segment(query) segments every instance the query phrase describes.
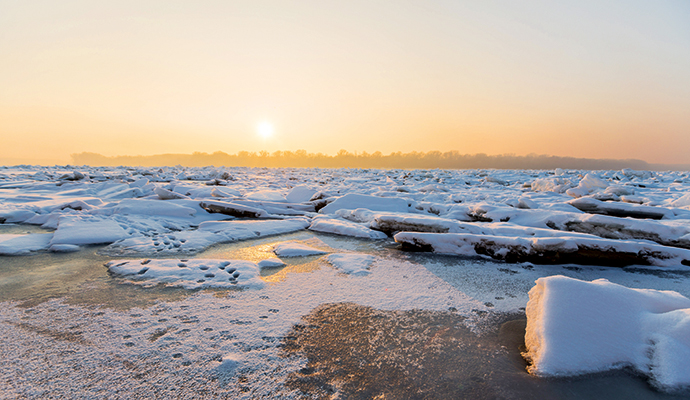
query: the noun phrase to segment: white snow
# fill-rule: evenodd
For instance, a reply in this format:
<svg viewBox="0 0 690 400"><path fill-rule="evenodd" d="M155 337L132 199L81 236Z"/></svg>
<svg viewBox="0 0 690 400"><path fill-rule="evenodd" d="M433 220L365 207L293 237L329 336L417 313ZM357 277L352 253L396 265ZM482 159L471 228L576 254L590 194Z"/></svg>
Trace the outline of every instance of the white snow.
<svg viewBox="0 0 690 400"><path fill-rule="evenodd" d="M332 202L327 205L318 212L328 214L334 213L338 210L345 209L350 209L365 208L369 210L376 211L403 212L409 211L408 202L400 198L385 198L352 193L348 193Z"/></svg>
<svg viewBox="0 0 690 400"><path fill-rule="evenodd" d="M286 201L293 203L300 203L309 201L316 192L316 190L310 188L304 185L300 185L291 189L286 196Z"/></svg>
<svg viewBox="0 0 690 400"><path fill-rule="evenodd" d="M46 234L27 234L23 235L17 234L0 234L0 255L17 255L28 254L29 252L47 249L54 234L48 233Z"/></svg>
<svg viewBox="0 0 690 400"><path fill-rule="evenodd" d="M274 253L280 257L300 257L326 254L327 252L302 243L294 242L285 242L277 244L274 248Z"/></svg>
<svg viewBox="0 0 690 400"><path fill-rule="evenodd" d="M230 288L235 287L243 287L257 289L261 288L265 285L259 277L259 267L254 263L242 260L183 259L179 260L169 259L156 260L146 259L144 260L117 260L109 261L106 265L112 273L126 278L133 283L147 285L163 283L168 286L180 286L186 289L194 289L210 287Z"/></svg>
<svg viewBox="0 0 690 400"><path fill-rule="evenodd" d="M51 245L58 244L68 244L79 245L90 244L111 243L125 238L129 235L118 223L113 220L95 216L84 216L66 215L59 218L58 227L50 243Z"/></svg>
<svg viewBox="0 0 690 400"><path fill-rule="evenodd" d="M310 230L347 236L374 239L384 239L388 237L386 234L380 231L373 230L364 225L353 222L343 220L328 218L314 218L309 228Z"/></svg>
<svg viewBox="0 0 690 400"><path fill-rule="evenodd" d="M630 366L651 378L656 386L666 390L690 385L690 300L675 292L626 288L603 279L588 282L561 276L552 276L538 279L535 286L530 292L526 311L528 319L526 337L527 357L531 360L530 373L542 376L556 376L580 374Z"/></svg>
<svg viewBox="0 0 690 400"><path fill-rule="evenodd" d="M274 268L278 268L286 266L286 265L283 261L278 258L272 257L274 258L270 258L262 260L257 263L260 268L263 269Z"/></svg>
<svg viewBox="0 0 690 400"><path fill-rule="evenodd" d="M327 255L326 260L337 269L347 274L358 276L367 276L370 272L370 267L375 260L374 256L363 254L337 253Z"/></svg>
<svg viewBox="0 0 690 400"><path fill-rule="evenodd" d="M169 167L154 168L40 167L0 167L0 263L40 251L34 259L74 259L97 250L99 257L153 257L148 263L129 259L110 264L114 280L144 286L163 284L192 289L208 287L251 287L259 290L229 291L238 301L203 294L185 302L198 311L215 330L230 330L257 348L264 345L262 337L281 335L303 315L323 302L352 301L382 309L447 309L452 306L470 318L473 310L516 313L527 304L527 292L536 278L563 273L592 280L602 277L637 288L674 289L688 296L690 253L690 174L681 171L491 170L405 170L201 168ZM571 329L578 334L592 321L594 350L603 356L578 360L574 349L587 350L586 335L574 336L564 330L543 331L545 343L562 343L557 347L533 346L534 373L566 375L629 365L650 376L663 391L687 384L687 306L660 312L649 304L670 304L667 295L620 294L628 308L607 309L604 301L594 302L602 310L578 308L589 304L578 285L565 283L562 292L571 302L541 301L538 308L560 327L569 314L582 323ZM197 346L218 356L199 367L205 373L247 371L269 358L272 366L282 365L272 344L266 355L229 345L219 349L189 338L179 340L190 355ZM391 254L414 259L414 254L402 254L387 235L395 234L395 240L441 253L471 257L420 257L443 281L418 264L387 260ZM9 347L24 340L24 332L2 320L23 321L24 312L2 303L0 322L7 354L20 354ZM205 254L245 244L213 245L255 239L245 246L265 246L255 254L211 260ZM168 367L159 357L166 341L148 343L143 329L138 333L152 357L146 363ZM219 280L226 273L218 263L225 260L247 266L235 283ZM49 378L69 387L71 379L90 379L54 364ZM103 321L81 318L97 331L89 339L111 344L114 334L99 327ZM275 326L263 319L248 327L232 325L234 320L262 316L276 317L269 308L282 314ZM619 332L615 326L596 327L598 315L629 318L619 324L629 328ZM609 284L598 282L589 296L612 303ZM88 353L103 366L113 353L94 354L94 349L81 349L75 360ZM11 362L37 374L45 372L17 355ZM51 342L40 354L68 358ZM136 318L113 312L109 314L129 328ZM152 308L146 310L148 328L167 329L167 324L155 325ZM140 353L121 346L117 351L137 363ZM11 395L31 392L29 377ZM325 256L290 260L287 264L271 255L273 249L279 257ZM67 324L49 317L37 318L36 324ZM559 285L546 282L542 292L561 291ZM220 304L234 307L233 317L219 310ZM161 301L160 307L177 307L183 303ZM108 378L105 368L95 372L105 382ZM260 268L277 269L260 278ZM47 252L75 252L70 255L51 255ZM274 369L259 367L266 377ZM64 316L74 312L57 306ZM477 260L477 256L506 262ZM173 311L160 311L172 319ZM277 296L269 301L258 296ZM33 280L33 272L22 279Z"/></svg>

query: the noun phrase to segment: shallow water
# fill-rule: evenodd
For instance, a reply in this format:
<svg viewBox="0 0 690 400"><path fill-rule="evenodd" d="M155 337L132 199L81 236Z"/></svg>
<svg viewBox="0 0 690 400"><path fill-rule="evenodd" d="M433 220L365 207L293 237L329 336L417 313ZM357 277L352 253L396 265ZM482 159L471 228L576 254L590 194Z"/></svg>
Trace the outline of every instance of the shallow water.
<svg viewBox="0 0 690 400"><path fill-rule="evenodd" d="M298 398L302 389L311 396L338 394L347 398L461 398L512 399L535 398L578 399L582 398L643 399L687 398L688 392L675 396L656 392L645 380L625 370L565 379L540 379L527 374L520 352L524 336L524 308L528 291L537 277L560 274L586 279L604 278L630 286L675 290L689 296L688 274L640 268L622 269L597 267L516 265L476 259L401 252L390 240L372 241L303 231L295 233L215 246L191 258L262 260L274 256L270 249L276 243L292 239L331 251L354 251L420 265L487 308L465 315L451 307L446 310L388 311L349 302L333 302L328 292L335 279L352 280L356 278L333 273L320 256L286 259L287 267L262 271L262 278L270 285L263 291L221 290L189 291L161 286L142 288L110 274L104 264L112 258L99 254L100 246L87 247L78 252L65 254L41 253L18 257L0 257L0 301L6 302L2 347L9 352L23 351L28 353L5 361L2 385L15 387L23 372L39 367L46 371L25 376L25 385L11 393L31 398L43 397L49 387L68 397L98 397L126 398L135 392L165 398L265 397ZM223 369L218 360L231 350L248 360L241 369ZM80 375L76 382L59 380L71 363L82 369L96 368L93 378ZM36 232L36 227L19 225L2 227L2 233ZM322 279L320 287L298 285L310 279ZM52 358L50 367L28 356ZM301 311L296 304L314 304ZM121 361L105 361L117 354ZM399 279L416 279L401 273Z"/></svg>

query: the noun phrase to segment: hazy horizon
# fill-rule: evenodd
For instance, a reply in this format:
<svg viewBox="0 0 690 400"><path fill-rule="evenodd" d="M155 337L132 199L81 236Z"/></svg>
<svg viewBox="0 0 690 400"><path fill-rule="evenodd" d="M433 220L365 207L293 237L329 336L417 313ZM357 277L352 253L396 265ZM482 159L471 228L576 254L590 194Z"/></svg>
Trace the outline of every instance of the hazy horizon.
<svg viewBox="0 0 690 400"><path fill-rule="evenodd" d="M296 151L256 152L240 151L236 153L217 151L213 153L196 152L192 153L171 153L148 155L130 155L106 156L98 153L86 152L71 154L70 162L57 165L66 165L156 167L181 165L187 167L204 167L209 166L287 168L353 168L388 169L552 169L571 169L614 170L627 168L641 170L690 170L690 164L658 164L636 159L601 159L566 157L538 154L520 155L510 154L488 155L483 153L463 154L455 150L443 152L438 151L422 152L393 152L386 154L379 152L349 152L343 149L333 155L318 153L311 153L301 149Z"/></svg>
<svg viewBox="0 0 690 400"><path fill-rule="evenodd" d="M651 163L690 164L690 51L690 3L682 1L632 1L482 2L448 1L297 1L262 0L250 2L212 0L201 3L173 3L161 0L108 2L71 1L0 2L0 160L68 163L70 154L90 152L111 156L139 154L287 151L334 154L338 151L424 152L454 149L464 154L538 154L591 159L638 159Z"/></svg>

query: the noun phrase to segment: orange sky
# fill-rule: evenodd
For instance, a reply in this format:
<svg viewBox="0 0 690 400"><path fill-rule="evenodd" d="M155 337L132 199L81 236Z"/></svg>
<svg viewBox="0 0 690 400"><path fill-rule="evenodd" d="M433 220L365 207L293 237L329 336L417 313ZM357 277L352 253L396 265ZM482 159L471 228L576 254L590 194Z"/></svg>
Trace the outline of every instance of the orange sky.
<svg viewBox="0 0 690 400"><path fill-rule="evenodd" d="M74 1L0 1L0 163L67 163L71 153L90 151L106 155L293 150L334 154L340 149L373 152L455 150L465 153L531 153L594 158L635 158L658 163L690 163L690 3L683 1L575 1L541 2L487 1L264 1L234 2L128 1L108 2ZM262 120L272 123L275 134L265 139L255 131Z"/></svg>

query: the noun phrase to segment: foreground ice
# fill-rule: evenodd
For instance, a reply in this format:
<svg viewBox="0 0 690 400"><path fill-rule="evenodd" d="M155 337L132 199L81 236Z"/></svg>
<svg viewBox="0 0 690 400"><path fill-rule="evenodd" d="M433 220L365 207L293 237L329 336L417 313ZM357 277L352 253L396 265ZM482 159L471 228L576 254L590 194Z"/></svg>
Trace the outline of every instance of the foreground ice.
<svg viewBox="0 0 690 400"><path fill-rule="evenodd" d="M209 287L226 288L236 287L259 288L265 286L259 278L259 266L252 262L240 260L211 260L207 259L177 260L166 259L160 260L145 259L147 260L115 260L105 264L111 273L128 278L134 283L149 285L161 283L170 286L180 286L186 289L196 289Z"/></svg>
<svg viewBox="0 0 690 400"><path fill-rule="evenodd" d="M630 367L652 378L652 383L662 389L668 390L690 386L690 299L675 292L626 288L603 279L587 282L562 276L553 276L538 279L535 286L529 293L530 299L527 305L526 357L531 361L530 372L543 376L558 376L580 374L616 368Z"/></svg>
<svg viewBox="0 0 690 400"><path fill-rule="evenodd" d="M51 258L89 257L98 245L98 256L109 260L107 282L128 283L141 293L215 287L220 296L202 292L182 302L165 302L128 314L108 310L103 318L94 311L53 301L26 313L13 303L0 310L3 354L9 354L6 382L20 382L10 395L40 398L50 394L41 388L56 388L64 398L75 392L104 397L103 386L114 385L132 393L143 390L150 398L180 386L188 398L217 380L214 389L237 398L270 397L279 379L303 366L300 361L280 359L278 338L314 308L328 302L355 302L385 310L424 309L458 313L470 327L478 314L521 312L534 279L563 272L588 280L614 276L630 286L685 290L690 270L690 178L686 172L613 171L385 170L352 170L166 167L158 168L26 167L0 168L0 253L4 258L58 252L65 253ZM659 313L647 295L622 295L629 310L601 308L610 317L630 315L628 334L641 326L637 335L619 343L607 336L607 328L593 326L592 342L602 344L600 364L570 357L567 347L550 348L543 343L580 343L570 335L587 322L568 330L553 330L541 345L530 349L535 374L572 374L629 364L652 377L662 390L687 384L684 344L687 305ZM200 252L212 253L232 242L260 240L273 235L290 235L242 257L194 258ZM576 308L586 302L560 302L558 296L538 303L545 315L557 315L556 325L571 312L581 322L594 311ZM223 378L248 376L261 382L261 388L244 395L240 389L224 386ZM383 251L397 252L402 247L457 256L413 253L402 255L425 265L385 259ZM69 368L75 361L87 364L92 376ZM119 381L130 372L152 381ZM564 369L548 360L572 360ZM305 236L322 238L324 242L300 242ZM57 357L64 363L46 366L44 361ZM591 296L615 304L606 295L596 293ZM32 233L12 228L36 225ZM361 239L355 244L342 242L346 236ZM22 357L40 348L36 359ZM551 359L549 350L566 351ZM562 292L574 296L569 283ZM81 288L100 282L86 280ZM54 308L61 318L52 318Z"/></svg>

